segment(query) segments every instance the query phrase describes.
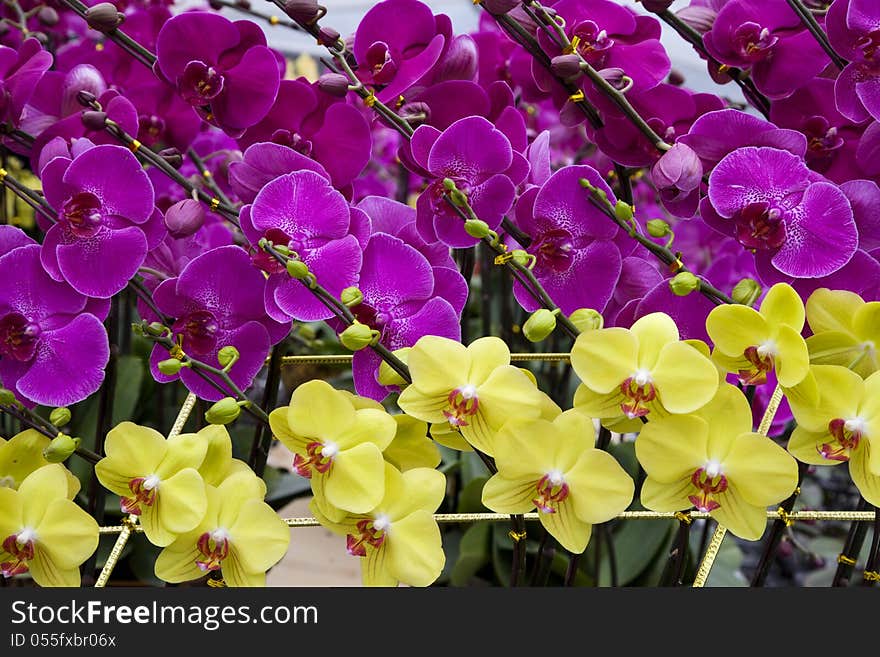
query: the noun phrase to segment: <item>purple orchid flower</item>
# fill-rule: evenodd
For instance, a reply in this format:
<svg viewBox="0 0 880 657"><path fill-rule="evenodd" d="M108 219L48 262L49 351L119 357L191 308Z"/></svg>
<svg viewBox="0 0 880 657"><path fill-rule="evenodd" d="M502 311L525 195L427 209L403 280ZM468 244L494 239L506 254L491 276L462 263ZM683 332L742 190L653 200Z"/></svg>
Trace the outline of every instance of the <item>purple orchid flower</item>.
<svg viewBox="0 0 880 657"><path fill-rule="evenodd" d="M266 316L261 293L266 283L264 276L252 263L246 252L238 246L225 246L211 250L193 259L177 278L165 280L154 291L154 300L159 310L176 320L171 327L173 338L186 354L217 367L217 354L224 346L234 346L241 356L228 372L232 381L242 389L248 388L263 365L271 346L284 338L290 330L289 323L276 322ZM182 368L177 376L167 376L158 371L158 363L168 358L168 352L163 346L156 344L150 356L151 372L156 380L164 383L180 379L189 390L201 398L211 401L218 400L227 395L190 369ZM208 376L222 387L222 381L213 375Z"/></svg>
<svg viewBox="0 0 880 657"><path fill-rule="evenodd" d="M123 289L144 261L148 251L162 241L165 231L162 217L154 205L154 192L148 177L131 151L120 146L102 145L83 151L71 160L64 157L53 158L41 171L44 194L47 200L57 213L58 221L46 234L41 254L43 264L50 276L58 281L65 280L80 293L93 297L107 298Z"/></svg>
<svg viewBox="0 0 880 657"><path fill-rule="evenodd" d="M275 243L287 246L305 263L321 285L337 298L345 287L356 285L362 262L362 251L370 235L370 220L363 211L350 207L341 193L334 189L326 178L312 171L298 171L277 178L264 186L251 205L242 209L241 228L253 246L264 237ZM258 250L254 261L270 275L265 288L265 306L269 316L278 321L288 321L292 318L302 321L316 321L330 318L334 314L299 281L291 278L279 264Z"/></svg>
<svg viewBox="0 0 880 657"><path fill-rule="evenodd" d="M240 161L232 162L229 167L229 179L232 190L245 203L252 203L261 189L272 180L289 173L306 170L314 172L329 181L330 176L320 163L285 146L270 142L261 142L248 147Z"/></svg>
<svg viewBox="0 0 880 657"><path fill-rule="evenodd" d="M282 80L274 105L263 119L244 133L238 140L240 147L245 148L259 142L273 142L287 147L320 163L336 187L340 189L350 184L366 165L370 158L371 138L369 126L363 114L353 106L318 89L303 78L296 80Z"/></svg>
<svg viewBox="0 0 880 657"><path fill-rule="evenodd" d="M87 297L77 292L66 283L53 280L44 270L40 258L41 247L28 239L5 234L17 229L3 225L0 237L3 249L0 259L0 277L16 283L0 289L0 378L3 386L11 390L24 402L54 406L65 406L81 401L99 389L104 377L104 369L109 359L108 338L101 320L89 311Z"/></svg>
<svg viewBox="0 0 880 657"><path fill-rule="evenodd" d="M27 38L17 50L0 45L0 122L10 124L15 127L20 126L22 112L29 101L43 75L52 65L52 55L44 50L36 38Z"/></svg>
<svg viewBox="0 0 880 657"><path fill-rule="evenodd" d="M588 166L568 166L554 173L541 188L531 188L518 200L515 218L519 227L533 238L527 251L537 258L532 272L547 292L560 306L563 313L568 314L579 308L590 308L602 312L609 300L621 273L622 261L620 252L612 240L618 232L617 226L589 201L587 193L579 184L580 179L586 179L606 193L611 203L616 203L613 193L596 170ZM518 302L528 311L535 311L541 304L518 282L514 282L514 293Z"/></svg>
<svg viewBox="0 0 880 657"><path fill-rule="evenodd" d="M834 88L837 107L841 114L855 122L860 122L869 118L880 119L880 32L880 6L872 0L837 0L828 9L826 23L829 40L835 51L850 62L838 75Z"/></svg>
<svg viewBox="0 0 880 657"><path fill-rule="evenodd" d="M417 226L424 239L430 242L439 240L453 247L470 247L479 241L466 233L463 221L444 197L444 178L452 179L459 190L466 194L477 216L494 230L500 225L505 213L511 208L515 194L515 185L522 181L528 173L528 163L522 155L513 152L510 142L504 133L484 118L475 116L459 120L442 132L430 126L419 126L411 139L412 156L416 164L424 170L431 183L417 200Z"/></svg>
<svg viewBox="0 0 880 657"><path fill-rule="evenodd" d="M798 16L785 0L731 0L721 8L711 28L702 38L709 54L723 64L749 70L759 91L773 100L786 97L820 73L831 62L828 56L802 24Z"/></svg>
<svg viewBox="0 0 880 657"><path fill-rule="evenodd" d="M383 233L374 233L364 251L358 286L364 297L362 303L352 307L352 311L360 322L380 331L380 342L391 350L412 346L423 335L437 335L460 341L460 307L457 311L448 300L439 294L433 274L439 268L433 268L423 255L400 239ZM390 390L375 381L382 359L370 349L363 349L354 354L352 367L356 393L381 401Z"/></svg>
<svg viewBox="0 0 880 657"><path fill-rule="evenodd" d="M435 16L428 6L417 0L384 0L371 8L363 17L356 30L352 50L358 65L357 74L361 82L377 89L376 97L383 102L394 100L417 84L431 72L440 59L451 35L451 23L445 15Z"/></svg>
<svg viewBox="0 0 880 657"><path fill-rule="evenodd" d="M736 238L746 249L754 249L758 270L765 282L780 275L801 278L815 278L828 275L844 266L852 257L858 247L858 233L849 201L839 188L809 170L803 160L790 152L768 147L744 147L733 152L720 161L710 176L708 196L700 203L701 216L709 225L725 234Z"/></svg>
<svg viewBox="0 0 880 657"><path fill-rule="evenodd" d="M178 14L165 23L157 38L157 68L177 89L181 97L227 133L237 136L264 118L271 108L278 92L280 77L278 57L267 47L264 32L252 21L231 21L218 14L197 11Z"/></svg>

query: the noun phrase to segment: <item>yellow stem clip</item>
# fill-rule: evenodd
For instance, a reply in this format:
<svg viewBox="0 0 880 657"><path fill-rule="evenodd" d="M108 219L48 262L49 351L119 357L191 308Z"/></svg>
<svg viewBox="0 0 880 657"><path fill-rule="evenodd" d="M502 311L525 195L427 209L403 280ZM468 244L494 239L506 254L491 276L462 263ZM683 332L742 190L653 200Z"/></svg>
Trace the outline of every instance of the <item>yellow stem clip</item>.
<svg viewBox="0 0 880 657"><path fill-rule="evenodd" d="M577 49L580 43L580 38L576 35L572 37L572 38L569 44L562 51L564 55L569 55L574 53Z"/></svg>
<svg viewBox="0 0 880 657"><path fill-rule="evenodd" d="M228 586L223 579L216 579L210 578L206 581L208 586L214 588L223 588Z"/></svg>
<svg viewBox="0 0 880 657"><path fill-rule="evenodd" d="M579 102L585 100L585 95L582 89L577 91L577 92L569 96L569 101L574 102Z"/></svg>
<svg viewBox="0 0 880 657"><path fill-rule="evenodd" d="M377 100L376 96L370 91L369 95L364 98L364 104L369 108L373 108Z"/></svg>
<svg viewBox="0 0 880 657"><path fill-rule="evenodd" d="M133 139L129 145L129 147L133 153L135 153L139 150L142 145L140 141L136 139Z"/></svg>
<svg viewBox="0 0 880 657"><path fill-rule="evenodd" d="M177 343L169 350L169 356L177 360L182 361L186 356L185 352L184 352L182 347L183 335L179 334L176 339L177 339Z"/></svg>
<svg viewBox="0 0 880 657"><path fill-rule="evenodd" d="M674 517L684 524L690 525L693 520L690 514L684 513L680 511L674 513Z"/></svg>
<svg viewBox="0 0 880 657"><path fill-rule="evenodd" d="M274 26L279 24L280 20L278 16L273 15L269 17L269 23Z"/></svg>
<svg viewBox="0 0 880 657"><path fill-rule="evenodd" d="M8 173L6 169L1 167L0 168L0 181L4 180L7 177Z"/></svg>
<svg viewBox="0 0 880 657"><path fill-rule="evenodd" d="M212 212L217 210L220 204L220 202L219 198L215 197L213 197L210 202L210 209Z"/></svg>
<svg viewBox="0 0 880 657"><path fill-rule="evenodd" d="M508 532L508 536L515 542L519 542L526 539L527 535L526 531L518 532L512 530Z"/></svg>
<svg viewBox="0 0 880 657"><path fill-rule="evenodd" d="M852 558L841 553L837 558L837 562L849 566L856 566L856 560Z"/></svg>
<svg viewBox="0 0 880 657"><path fill-rule="evenodd" d="M876 582L880 582L880 572L874 571L869 571L865 570L863 574L863 579L866 581Z"/></svg>
<svg viewBox="0 0 880 657"><path fill-rule="evenodd" d="M512 253L507 252L494 257L494 265L504 265L512 260L514 256Z"/></svg>
<svg viewBox="0 0 880 657"><path fill-rule="evenodd" d="M794 524L794 520L792 519L790 515L784 508L780 506L777 510L777 513L780 518L784 522L786 527L790 527Z"/></svg>

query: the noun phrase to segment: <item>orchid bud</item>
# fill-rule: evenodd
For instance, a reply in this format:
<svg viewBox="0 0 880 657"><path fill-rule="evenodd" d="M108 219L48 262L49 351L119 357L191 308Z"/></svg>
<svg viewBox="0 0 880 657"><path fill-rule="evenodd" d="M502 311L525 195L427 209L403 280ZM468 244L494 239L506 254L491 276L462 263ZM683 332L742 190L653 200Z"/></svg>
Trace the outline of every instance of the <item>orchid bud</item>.
<svg viewBox="0 0 880 657"><path fill-rule="evenodd" d="M646 225L648 234L652 237L661 238L668 235L670 231L670 227L668 223L661 219L653 219L648 221Z"/></svg>
<svg viewBox="0 0 880 657"><path fill-rule="evenodd" d="M170 166L175 169L179 169L183 163L183 159L182 155L178 149L173 147L169 147L158 152L158 155Z"/></svg>
<svg viewBox="0 0 880 657"><path fill-rule="evenodd" d="M551 61L551 68L556 75L563 78L570 78L582 74L581 63L581 59L578 55L572 54L562 55L554 57Z"/></svg>
<svg viewBox="0 0 880 657"><path fill-rule="evenodd" d="M89 91L85 90L81 90L76 93L76 99L79 104L86 107L92 106L92 104L97 102L97 98L95 94Z"/></svg>
<svg viewBox="0 0 880 657"><path fill-rule="evenodd" d="M351 286L342 290L340 294L340 300L346 307L351 307L359 305L363 300L363 294L356 286Z"/></svg>
<svg viewBox="0 0 880 657"><path fill-rule="evenodd" d="M675 12L676 17L701 34L704 34L712 29L715 20L717 16L717 12L709 7L696 5L691 4Z"/></svg>
<svg viewBox="0 0 880 657"><path fill-rule="evenodd" d="M80 439L69 436L65 434L60 434L54 438L50 442L42 451L43 458L50 463L61 463L68 459L75 451L80 443Z"/></svg>
<svg viewBox="0 0 880 657"><path fill-rule="evenodd" d="M383 360L378 369L377 380L381 385L388 386L395 386L404 387L409 384L400 374L385 361ZM406 365L411 347L406 347L394 351L393 354Z"/></svg>
<svg viewBox="0 0 880 657"><path fill-rule="evenodd" d="M604 324L603 316L596 310L589 308L579 308L569 315L569 319L576 327L581 332L586 332L592 330L598 330L603 328Z"/></svg>
<svg viewBox="0 0 880 657"><path fill-rule="evenodd" d="M287 0L284 4L283 9L288 16L298 23L309 24L313 22L319 17L321 10L317 0Z"/></svg>
<svg viewBox="0 0 880 657"><path fill-rule="evenodd" d="M677 296L686 296L692 292L700 288L700 282L699 278L689 271L682 271L675 275L669 282L669 286L672 292Z"/></svg>
<svg viewBox="0 0 880 657"><path fill-rule="evenodd" d="M447 80L473 80L477 73L477 65L478 57L476 44L469 35L460 35L453 38L442 60L439 61L434 70L434 83Z"/></svg>
<svg viewBox="0 0 880 657"><path fill-rule="evenodd" d="M175 358L170 358L160 361L157 365L157 369L163 374L167 376L176 376L183 366L181 361Z"/></svg>
<svg viewBox="0 0 880 657"><path fill-rule="evenodd" d="M201 203L193 199L188 198L175 203L165 212L164 221L169 233L173 238L180 239L194 234L203 226L205 219L205 211Z"/></svg>
<svg viewBox="0 0 880 657"><path fill-rule="evenodd" d="M239 359L240 353L238 349L230 344L220 349L217 356L219 364L224 368L233 364Z"/></svg>
<svg viewBox="0 0 880 657"><path fill-rule="evenodd" d="M614 213L617 218L622 221L628 223L632 222L634 215L634 210L633 206L621 200L618 200L615 205L614 209Z"/></svg>
<svg viewBox="0 0 880 657"><path fill-rule="evenodd" d="M59 407L54 409L50 412L49 421L54 427L62 427L70 422L72 415L70 410L65 407Z"/></svg>
<svg viewBox="0 0 880 657"><path fill-rule="evenodd" d="M465 222L464 226L466 231L469 236L479 239L482 239L489 236L490 232L490 228L486 222L478 219L470 219Z"/></svg>
<svg viewBox="0 0 880 657"><path fill-rule="evenodd" d="M532 260L532 256L525 251L521 249L515 249L510 252L513 262L521 266L527 267L531 264Z"/></svg>
<svg viewBox="0 0 880 657"><path fill-rule="evenodd" d="M398 115L409 123L413 128L429 122L431 115L429 104L422 102L405 103L398 111Z"/></svg>
<svg viewBox="0 0 880 657"><path fill-rule="evenodd" d="M102 111L86 111L82 113L81 117L83 124L88 130L95 131L102 131L105 127L107 118L107 114Z"/></svg>
<svg viewBox="0 0 880 657"><path fill-rule="evenodd" d="M125 15L117 10L116 6L109 2L101 2L85 10L85 18L89 27L99 32L106 33L118 28L125 21Z"/></svg>
<svg viewBox="0 0 880 657"><path fill-rule="evenodd" d="M349 90L349 80L345 75L334 73L328 73L318 77L317 85L320 90L332 96L341 98L346 96Z"/></svg>
<svg viewBox="0 0 880 657"><path fill-rule="evenodd" d="M531 314L522 327L522 331L526 338L531 342L540 342L547 338L553 331L556 327L557 320L554 312L545 308L541 308Z"/></svg>
<svg viewBox="0 0 880 657"><path fill-rule="evenodd" d="M654 164L651 170L651 175L655 186L659 191L673 189L686 194L698 188L702 180L703 170L702 163L699 157L690 147L683 143L677 142Z"/></svg>
<svg viewBox="0 0 880 657"><path fill-rule="evenodd" d="M238 418L241 412L241 406L233 397L225 397L212 405L205 414L205 418L208 423L214 425L226 425Z"/></svg>
<svg viewBox="0 0 880 657"><path fill-rule="evenodd" d="M89 92L95 99L103 94L107 89L106 81L98 69L88 64L79 64L74 67L65 75L61 89L61 98L62 112L66 115L72 114L83 107L79 97L81 92ZM99 109L90 104L85 104L92 109ZM103 130L103 124L96 129Z"/></svg>
<svg viewBox="0 0 880 657"><path fill-rule="evenodd" d="M375 332L368 326L359 322L355 321L352 325L348 326L343 332L339 334L339 339L343 346L352 351L358 351L368 346L372 343L377 332Z"/></svg>
<svg viewBox="0 0 880 657"><path fill-rule="evenodd" d="M287 260L286 267L287 273L293 278L299 280L305 280L309 275L309 270L307 265L302 260Z"/></svg>
<svg viewBox="0 0 880 657"><path fill-rule="evenodd" d="M49 27L55 26L59 21L59 16L57 11L53 7L44 6L38 11L37 16L41 23Z"/></svg>
<svg viewBox="0 0 880 657"><path fill-rule="evenodd" d="M0 388L0 405L11 406L15 405L17 402L14 394L11 390L4 388Z"/></svg>
<svg viewBox="0 0 880 657"><path fill-rule="evenodd" d="M614 88L619 91L623 91L628 90L632 83L630 78L626 75L624 69L617 67L609 67L598 71L599 75L609 83Z"/></svg>
<svg viewBox="0 0 880 657"><path fill-rule="evenodd" d="M340 39L340 33L335 29L328 27L321 27L318 32L317 39L320 44L326 47L330 47L337 46Z"/></svg>
<svg viewBox="0 0 880 657"><path fill-rule="evenodd" d="M737 283L733 289L731 296L735 302L743 305L752 306L760 296L762 291L762 287L756 280L749 278L744 278Z"/></svg>
<svg viewBox="0 0 880 657"><path fill-rule="evenodd" d="M482 0L482 4L491 14L502 15L510 11L519 5L519 0Z"/></svg>

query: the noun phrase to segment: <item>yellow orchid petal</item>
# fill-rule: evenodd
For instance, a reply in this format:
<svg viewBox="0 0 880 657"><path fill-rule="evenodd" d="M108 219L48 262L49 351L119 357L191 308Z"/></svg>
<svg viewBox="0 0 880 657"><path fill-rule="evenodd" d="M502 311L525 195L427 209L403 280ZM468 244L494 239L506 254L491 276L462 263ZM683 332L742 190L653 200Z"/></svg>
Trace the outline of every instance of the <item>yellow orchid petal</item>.
<svg viewBox="0 0 880 657"><path fill-rule="evenodd" d="M453 340L436 336L429 335L420 338L410 352L407 361L414 385L426 396L446 395L461 384L469 383L465 380L470 370L473 353L463 345Z"/></svg>
<svg viewBox="0 0 880 657"><path fill-rule="evenodd" d="M544 527L565 549L574 554L580 554L585 550L591 536L592 525L579 519L575 511L575 505L571 499L565 499L557 505L555 513L539 513L539 520Z"/></svg>
<svg viewBox="0 0 880 657"><path fill-rule="evenodd" d="M737 436L751 431L753 419L749 403L745 396L737 387L724 382L720 384L716 395L704 406L694 414L706 420L708 427L707 456L720 462L727 454Z"/></svg>
<svg viewBox="0 0 880 657"><path fill-rule="evenodd" d="M29 475L20 485L18 491L23 501L23 514L22 519L25 526L34 527L39 525L50 505L57 500L67 500L68 483L64 468L59 464L52 464L38 469Z"/></svg>
<svg viewBox="0 0 880 657"><path fill-rule="evenodd" d="M499 473L508 480L515 480L531 478L535 482L550 470L558 467L555 460L556 453L563 439L558 429L554 429L553 425L545 420L533 420L524 422L515 421L507 423L497 436L495 459Z"/></svg>
<svg viewBox="0 0 880 657"><path fill-rule="evenodd" d="M404 414L392 416L396 424L396 432L393 440L384 450L383 455L386 460L402 471L420 467L435 468L441 463L441 455L435 444L427 435L428 425L424 422Z"/></svg>
<svg viewBox="0 0 880 657"><path fill-rule="evenodd" d="M154 574L163 581L171 583L179 583L198 579L206 574L195 563L202 557L195 541L187 535L179 538L160 552L154 564Z"/></svg>
<svg viewBox="0 0 880 657"><path fill-rule="evenodd" d="M234 523L240 514L243 506L250 500L256 500L262 502L267 491L265 482L249 469L229 476L215 489L219 498L216 524L221 527L228 527Z"/></svg>
<svg viewBox="0 0 880 657"><path fill-rule="evenodd" d="M646 478L642 485L640 496L641 504L648 509L657 512L671 512L680 511L691 508L693 504L688 498L695 490L691 481L691 474L671 482L662 483L650 477Z"/></svg>
<svg viewBox="0 0 880 657"><path fill-rule="evenodd" d="M735 486L745 502L754 506L765 507L778 503L789 497L798 485L798 468L795 459L781 447L768 438L756 433L748 433L738 436L730 451L724 459L722 469L730 484Z"/></svg>
<svg viewBox="0 0 880 657"><path fill-rule="evenodd" d="M714 365L694 348L682 342L674 342L666 345L661 351L656 364L651 373L660 401L665 409L672 413L688 413L696 410L710 401L717 391L719 379L718 371Z"/></svg>
<svg viewBox="0 0 880 657"><path fill-rule="evenodd" d="M578 409L569 409L556 417L552 422L553 429L564 438L557 446L555 467L567 469L576 463L581 454L585 451L594 447L596 436L596 429L592 418Z"/></svg>
<svg viewBox="0 0 880 657"><path fill-rule="evenodd" d="M598 393L608 393L615 389L638 369L638 359L639 341L635 334L623 328L614 327L581 333L577 338L571 352L571 364L581 381L592 390Z"/></svg>
<svg viewBox="0 0 880 657"><path fill-rule="evenodd" d="M719 524L725 527L734 535L745 540L755 541L761 538L765 530L767 524L766 507L756 506L748 504L739 493L734 484L730 484L727 490L712 497L721 505L716 509L712 510L710 514Z"/></svg>
<svg viewBox="0 0 880 657"><path fill-rule="evenodd" d="M386 563L395 579L413 587L426 587L433 583L440 575L445 564L445 559L439 527L430 511L418 510L400 520L393 522L388 532L386 543L383 547L386 552Z"/></svg>
<svg viewBox="0 0 880 657"><path fill-rule="evenodd" d="M17 434L8 441L0 442L0 479L11 476L12 482L12 488L17 488L24 479L35 470L49 464L42 455L43 449L50 443L49 438L32 429L28 429Z"/></svg>
<svg viewBox="0 0 880 657"><path fill-rule="evenodd" d="M404 517L418 510L423 510L433 513L438 509L442 502L446 491L446 478L444 474L431 468L415 468L396 475L400 482L400 488L392 493L386 477L386 493L385 498L379 506L392 520Z"/></svg>
<svg viewBox="0 0 880 657"><path fill-rule="evenodd" d="M733 304L716 306L709 314L706 321L706 329L716 349L729 356L740 357L748 346L760 345L770 340L772 336L772 330L762 315L754 309L743 305Z"/></svg>
<svg viewBox="0 0 880 657"><path fill-rule="evenodd" d="M489 336L477 339L470 344L467 349L471 359L470 369L466 380L470 385L480 386L492 373L496 368L510 364L510 354L509 349L505 342L496 337Z"/></svg>
<svg viewBox="0 0 880 657"><path fill-rule="evenodd" d="M859 445L851 454L849 462L849 470L851 478L864 499L876 507L880 507L880 475L871 469L870 464L872 457L871 451L876 447L869 441L861 441Z"/></svg>
<svg viewBox="0 0 880 657"><path fill-rule="evenodd" d="M35 582L42 587L53 587L78 588L81 584L80 568L61 568L52 560L53 556L37 545L34 552L34 557L28 563L28 569Z"/></svg>
<svg viewBox="0 0 880 657"><path fill-rule="evenodd" d="M842 461L823 458L819 450L823 444L829 443L833 440L827 430L820 432L810 431L801 426L796 426L790 438L787 449L797 460L810 465L824 465L828 466L839 465Z"/></svg>
<svg viewBox="0 0 880 657"><path fill-rule="evenodd" d="M880 301L872 301L865 304L857 310L853 317L853 328L856 335L863 340L877 340L880 336Z"/></svg>
<svg viewBox="0 0 880 657"><path fill-rule="evenodd" d="M345 430L335 436L334 441L340 449L344 450L359 444L366 442L376 445L381 452L393 441L397 428L394 418L383 409L379 410L371 408L356 410L353 421Z"/></svg>
<svg viewBox="0 0 880 657"><path fill-rule="evenodd" d="M782 325L778 329L775 340L778 354L775 360L775 366L778 383L784 387L791 387L801 382L807 375L810 365L809 353L805 341L799 332L786 325Z"/></svg>
<svg viewBox="0 0 880 657"><path fill-rule="evenodd" d="M639 344L638 351L638 368L651 370L656 363L661 350L668 344L679 341L679 330L670 316L660 312L656 312L644 316L634 322L630 330L638 339Z"/></svg>
<svg viewBox="0 0 880 657"><path fill-rule="evenodd" d="M722 372L737 373L741 370L747 370L753 366L750 362L742 353L738 356L730 356L715 348L711 354L711 360Z"/></svg>
<svg viewBox="0 0 880 657"><path fill-rule="evenodd" d="M293 452L303 456L307 455L307 445L313 441L313 438L307 438L295 433L291 430L288 422L289 412L289 407L285 406L273 410L269 415L269 420L270 426L273 436Z"/></svg>
<svg viewBox="0 0 880 657"><path fill-rule="evenodd" d="M533 476L509 479L499 474L495 474L484 484L482 495L482 504L497 513L522 514L532 510L536 507L533 501L537 494L536 487L539 479Z"/></svg>
<svg viewBox="0 0 880 657"><path fill-rule="evenodd" d="M227 429L222 425L209 425L200 430L197 434L207 445L206 453L202 462L198 469L206 484L215 486L221 483L230 469L232 461L232 441Z"/></svg>
<svg viewBox="0 0 880 657"><path fill-rule="evenodd" d="M707 457L709 427L707 422L701 418L693 415L668 416L661 420L648 422L635 441L635 449L637 458L649 477L663 483L673 483L691 475L706 463Z"/></svg>
<svg viewBox="0 0 880 657"><path fill-rule="evenodd" d="M334 532L345 536L362 516L349 513L334 506L327 501L324 491L324 477L312 477L311 482L313 497L309 504L309 508L312 514L322 526Z"/></svg>
<svg viewBox="0 0 880 657"><path fill-rule="evenodd" d="M583 453L573 469L563 474L571 490L570 498L578 518L583 521L592 524L602 523L613 518L629 506L634 496L634 482L609 452L591 448Z"/></svg>
<svg viewBox="0 0 880 657"><path fill-rule="evenodd" d="M230 541L236 558L243 571L250 573L263 573L278 562L287 551L291 536L290 528L286 524L269 505L260 500L250 499L242 505L236 521L229 528ZM226 566L224 562L223 567L225 572Z"/></svg>
<svg viewBox="0 0 880 657"><path fill-rule="evenodd" d="M767 293L760 306L760 313L770 325L785 325L800 333L803 328L805 320L805 310L803 302L798 294L789 284L779 283L772 286Z"/></svg>
<svg viewBox="0 0 880 657"><path fill-rule="evenodd" d="M812 432L827 432L829 422L836 418L847 418L856 416L865 391L864 381L857 374L843 367L834 365L815 365L810 368L819 393L819 400L813 399L809 391L804 395L799 386L792 390L787 396L792 413L799 426Z"/></svg>
<svg viewBox="0 0 880 657"><path fill-rule="evenodd" d="M107 458L112 459L113 464L124 464L124 472L132 474L128 479L154 472L166 454L167 446L165 437L157 431L151 428L134 424L126 421L119 424L108 432L104 446L104 450Z"/></svg>
<svg viewBox="0 0 880 657"><path fill-rule="evenodd" d="M829 331L837 331L847 333L852 333L852 319L864 302L858 295L852 292L841 290L833 291L827 288L819 288L812 293L807 300L806 307L806 315L809 326L814 334Z"/></svg>
<svg viewBox="0 0 880 657"><path fill-rule="evenodd" d="M24 527L23 512L23 498L18 492L10 488L4 487L0 487L0 543L9 536L17 533ZM0 546L0 553L2 553L2 546Z"/></svg>
<svg viewBox="0 0 880 657"><path fill-rule="evenodd" d="M385 408L381 403L369 398L356 395L346 390L339 390L339 392L345 396L351 403L356 410L364 409L385 410Z"/></svg>
<svg viewBox="0 0 880 657"><path fill-rule="evenodd" d="M424 422L435 424L444 424L448 421L443 412L449 404L448 398L450 393L454 388L450 388L439 393L425 393L415 386L410 384L400 395L398 399L398 407L407 414Z"/></svg>
<svg viewBox="0 0 880 657"><path fill-rule="evenodd" d="M361 558L361 563L362 583L368 587L396 587L399 583L398 579L391 573L387 551L387 546L383 544L380 548L376 549L368 550L366 556Z"/></svg>
<svg viewBox="0 0 880 657"><path fill-rule="evenodd" d="M626 399L618 388L609 393L596 393L584 384L580 384L575 391L573 406L587 416L598 418L614 418L622 415L621 405ZM641 420L635 420L641 426Z"/></svg>
<svg viewBox="0 0 880 657"><path fill-rule="evenodd" d="M313 379L297 387L292 396L288 411L288 426L291 432L309 438L334 439L348 428L354 420L355 410L351 402L342 394L325 381L317 379Z"/></svg>
<svg viewBox="0 0 880 657"><path fill-rule="evenodd" d="M167 439L167 452L154 473L162 479L168 479L178 472L185 469L197 469L203 462L209 445L203 435L191 434L177 434Z"/></svg>
<svg viewBox="0 0 880 657"><path fill-rule="evenodd" d="M360 444L339 453L334 457L332 465L325 475L321 476L327 501L335 507L353 513L365 513L376 507L384 496L384 476L385 464L380 450L371 442ZM313 480L319 477L313 474Z"/></svg>
<svg viewBox="0 0 880 657"><path fill-rule="evenodd" d="M429 424L429 430L432 438L439 444L454 450L461 451L473 451L473 449L460 432L453 429L449 424L444 422L442 423Z"/></svg>
<svg viewBox="0 0 880 657"><path fill-rule="evenodd" d="M806 343L812 364L835 365L846 367L860 356L863 351L860 340L854 334L837 331L825 331L806 338ZM868 366L869 363L860 361L854 369L861 374L860 365Z"/></svg>
<svg viewBox="0 0 880 657"><path fill-rule="evenodd" d="M512 366L498 366L477 389L479 408L492 430L497 431L510 418L526 419L537 418L542 411L542 395L520 369Z"/></svg>
<svg viewBox="0 0 880 657"><path fill-rule="evenodd" d="M250 573L243 568L238 554L234 548L232 548L228 557L222 562L221 571L224 580L229 587L238 588L260 588L265 587L265 572Z"/></svg>
<svg viewBox="0 0 880 657"><path fill-rule="evenodd" d="M155 501L152 506L142 505L141 521L148 539L155 545L164 547L172 543L178 535L193 529L202 521L207 509L207 500L205 484L195 468L185 468L166 480L160 481Z"/></svg>
<svg viewBox="0 0 880 657"><path fill-rule="evenodd" d="M36 528L37 540L44 555L60 570L68 570L77 568L91 556L97 548L99 539L99 526L92 517L72 501L65 499L56 499L47 508L42 520Z"/></svg>

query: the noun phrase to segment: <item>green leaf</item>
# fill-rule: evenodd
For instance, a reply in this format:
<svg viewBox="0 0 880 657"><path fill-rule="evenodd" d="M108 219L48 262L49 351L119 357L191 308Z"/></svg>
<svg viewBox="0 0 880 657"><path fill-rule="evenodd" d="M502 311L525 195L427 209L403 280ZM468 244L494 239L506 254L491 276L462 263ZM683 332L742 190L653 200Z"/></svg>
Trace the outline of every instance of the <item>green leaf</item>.
<svg viewBox="0 0 880 657"><path fill-rule="evenodd" d="M481 502L483 486L488 479L486 476L473 479L464 487L459 496L456 513L480 513L489 511Z"/></svg>
<svg viewBox="0 0 880 657"><path fill-rule="evenodd" d="M133 417L140 397L141 387L145 372L144 362L138 357L133 355L120 356L117 362L116 383L111 427L125 420L129 420Z"/></svg>
<svg viewBox="0 0 880 657"><path fill-rule="evenodd" d="M490 561L491 532L489 523L481 522L470 526L462 537L459 547L459 555L452 570L450 579L452 586L466 586L477 572Z"/></svg>

